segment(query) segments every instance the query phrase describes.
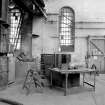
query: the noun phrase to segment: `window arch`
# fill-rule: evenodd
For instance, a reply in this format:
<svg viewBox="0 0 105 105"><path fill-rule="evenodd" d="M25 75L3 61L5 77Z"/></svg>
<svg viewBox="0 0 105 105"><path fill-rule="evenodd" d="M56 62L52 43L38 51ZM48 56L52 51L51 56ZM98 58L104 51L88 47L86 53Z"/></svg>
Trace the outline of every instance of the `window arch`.
<svg viewBox="0 0 105 105"><path fill-rule="evenodd" d="M74 42L75 36L74 38L75 34L75 14L73 9L69 7L62 7L60 11L59 20L59 33L60 47L61 51L65 51L70 52L74 51Z"/></svg>

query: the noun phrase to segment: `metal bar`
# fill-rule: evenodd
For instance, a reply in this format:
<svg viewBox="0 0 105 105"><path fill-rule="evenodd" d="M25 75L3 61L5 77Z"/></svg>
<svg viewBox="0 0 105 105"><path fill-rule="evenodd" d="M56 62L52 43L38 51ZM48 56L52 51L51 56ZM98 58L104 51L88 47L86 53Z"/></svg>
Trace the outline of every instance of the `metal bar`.
<svg viewBox="0 0 105 105"><path fill-rule="evenodd" d="M65 76L65 89L64 96L68 95L67 94L68 86L68 73L66 73Z"/></svg>
<svg viewBox="0 0 105 105"><path fill-rule="evenodd" d="M95 46L98 50L99 51L104 55L105 55L103 51L100 51L102 50L98 47L90 40L90 43Z"/></svg>
<svg viewBox="0 0 105 105"><path fill-rule="evenodd" d="M96 79L96 72L94 75L94 91L95 91Z"/></svg>
<svg viewBox="0 0 105 105"><path fill-rule="evenodd" d="M53 75L52 71L50 71L51 73L51 79L50 77L51 81L50 87L52 88L52 75Z"/></svg>
<svg viewBox="0 0 105 105"><path fill-rule="evenodd" d="M84 83L89 85L93 87L95 87L95 86L85 81L84 82Z"/></svg>
<svg viewBox="0 0 105 105"><path fill-rule="evenodd" d="M39 9L42 13L47 20L47 16L43 9L42 9L36 1L37 0L31 0L33 4L35 4Z"/></svg>
<svg viewBox="0 0 105 105"><path fill-rule="evenodd" d="M104 54L105 52L105 35L104 37ZM104 59L104 72L105 70L105 54L104 57L103 61ZM101 65L100 64L100 66L101 66Z"/></svg>
<svg viewBox="0 0 105 105"><path fill-rule="evenodd" d="M83 73L83 87L84 85L84 81L85 73Z"/></svg>
<svg viewBox="0 0 105 105"><path fill-rule="evenodd" d="M63 16L67 19L71 21L73 20L71 20L64 15L60 16L62 17Z"/></svg>

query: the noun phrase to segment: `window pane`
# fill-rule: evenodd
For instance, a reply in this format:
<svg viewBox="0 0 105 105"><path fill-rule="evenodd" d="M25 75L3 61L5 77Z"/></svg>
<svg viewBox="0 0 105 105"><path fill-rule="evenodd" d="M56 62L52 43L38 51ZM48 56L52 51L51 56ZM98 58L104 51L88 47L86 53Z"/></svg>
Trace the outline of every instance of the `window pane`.
<svg viewBox="0 0 105 105"><path fill-rule="evenodd" d="M72 38L75 33L74 32L73 26L74 24L74 12L71 8L67 7L63 7L62 9L61 7L61 11L60 15L61 13L60 17L61 15L60 20L60 35L59 33L60 37L59 37L61 41L60 42L61 45L66 45L67 46L75 44L73 43L75 42L71 40L75 40L73 39Z"/></svg>
<svg viewBox="0 0 105 105"><path fill-rule="evenodd" d="M20 16L21 18L21 12L17 9L13 9L15 10L11 10L9 14L10 14L10 20L11 24L10 22L10 28L9 41L9 43L10 41L9 46L13 46L13 50L16 46L17 44L17 48L20 49L20 46L21 38L18 37L22 35L19 34L20 26L19 27L20 23L19 23L21 19ZM16 40L19 39L18 41Z"/></svg>

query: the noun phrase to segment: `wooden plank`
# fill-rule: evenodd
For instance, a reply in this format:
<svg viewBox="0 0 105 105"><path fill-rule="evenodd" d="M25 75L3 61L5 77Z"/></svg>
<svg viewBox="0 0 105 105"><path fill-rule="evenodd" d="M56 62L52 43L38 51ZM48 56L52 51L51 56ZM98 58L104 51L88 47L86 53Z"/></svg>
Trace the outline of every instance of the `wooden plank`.
<svg viewBox="0 0 105 105"><path fill-rule="evenodd" d="M98 72L94 69L84 68L78 69L66 70L67 69L63 70L58 68L49 68L49 70L58 72L62 74L66 74L66 73L70 74L81 73L91 73L94 72L92 73Z"/></svg>

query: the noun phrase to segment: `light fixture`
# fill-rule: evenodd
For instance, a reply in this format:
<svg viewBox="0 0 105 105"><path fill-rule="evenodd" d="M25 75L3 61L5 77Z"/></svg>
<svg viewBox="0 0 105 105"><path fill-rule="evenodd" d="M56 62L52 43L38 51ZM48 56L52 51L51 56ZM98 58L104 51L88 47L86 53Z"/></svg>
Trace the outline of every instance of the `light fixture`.
<svg viewBox="0 0 105 105"><path fill-rule="evenodd" d="M8 4L9 9L13 9L15 6L15 5L13 1L14 0L9 0L9 6Z"/></svg>
<svg viewBox="0 0 105 105"><path fill-rule="evenodd" d="M33 10L37 9L36 8L34 4L33 5Z"/></svg>

